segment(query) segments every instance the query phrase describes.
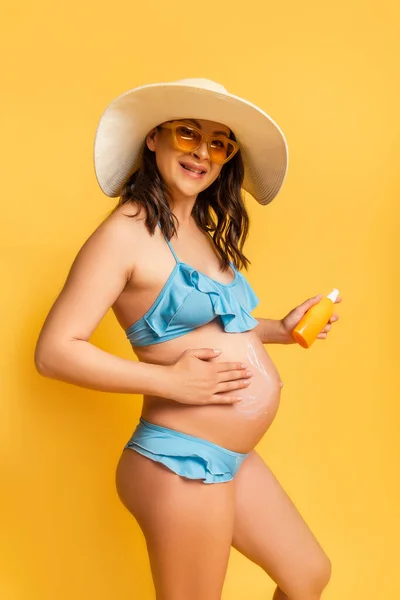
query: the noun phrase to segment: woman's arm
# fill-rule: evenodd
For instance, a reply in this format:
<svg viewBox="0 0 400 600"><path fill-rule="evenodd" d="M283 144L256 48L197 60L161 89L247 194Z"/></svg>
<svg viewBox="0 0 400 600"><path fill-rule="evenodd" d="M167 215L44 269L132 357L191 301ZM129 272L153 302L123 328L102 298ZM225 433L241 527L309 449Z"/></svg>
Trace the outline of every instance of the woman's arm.
<svg viewBox="0 0 400 600"><path fill-rule="evenodd" d="M254 330L263 344L273 343L290 344L296 343L291 333L295 327L307 311L322 298L322 293L316 296L307 300L292 310L282 319L277 320L260 318L258 324ZM318 339L325 339L333 323L339 319L338 314L334 313L327 324L318 335ZM338 297L335 303L341 302L342 298Z"/></svg>
<svg viewBox="0 0 400 600"><path fill-rule="evenodd" d="M131 221L114 214L96 230L80 250L72 266L63 289L52 307L40 333L35 352L35 364L38 372L45 376L88 388L104 391L161 395L165 392L165 367L120 358L98 348L89 342L89 338L107 311L113 304L125 286L130 276L132 259L138 243L133 239Z"/></svg>
<svg viewBox="0 0 400 600"><path fill-rule="evenodd" d="M287 334L283 328L282 320L276 320L270 319L261 318L257 319L259 323L254 330L260 339L263 344L280 343L286 344L290 343L294 343L294 339L290 337L291 339L288 338Z"/></svg>

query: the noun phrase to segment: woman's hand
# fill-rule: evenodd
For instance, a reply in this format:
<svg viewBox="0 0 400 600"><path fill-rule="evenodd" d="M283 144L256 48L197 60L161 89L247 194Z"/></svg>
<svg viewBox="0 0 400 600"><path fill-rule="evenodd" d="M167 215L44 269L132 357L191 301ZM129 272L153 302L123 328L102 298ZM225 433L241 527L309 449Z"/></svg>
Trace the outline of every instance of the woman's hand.
<svg viewBox="0 0 400 600"><path fill-rule="evenodd" d="M165 396L180 403L196 405L219 404L233 404L242 400L240 390L248 386L252 374L244 363L232 362L209 362L210 360L219 356L221 351L215 352L211 349L204 348L200 349L189 349L182 353L175 363L166 367Z"/></svg>
<svg viewBox="0 0 400 600"><path fill-rule="evenodd" d="M292 331L309 309L320 301L323 296L324 295L320 294L307 300L289 312L280 322L281 329L282 343L296 343L292 336ZM339 319L339 314L334 313L329 320L327 324L318 335L316 339L325 339L331 329L333 323ZM343 300L339 295L334 304L339 303Z"/></svg>

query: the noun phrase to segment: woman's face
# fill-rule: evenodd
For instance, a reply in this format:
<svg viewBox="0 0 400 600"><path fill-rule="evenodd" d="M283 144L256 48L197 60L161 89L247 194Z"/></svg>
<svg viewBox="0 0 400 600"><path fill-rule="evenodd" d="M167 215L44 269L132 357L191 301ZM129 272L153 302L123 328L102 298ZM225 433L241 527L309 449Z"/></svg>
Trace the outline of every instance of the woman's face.
<svg viewBox="0 0 400 600"><path fill-rule="evenodd" d="M177 193L187 197L195 197L213 183L219 175L223 165L214 162L210 159L207 144L204 140L196 150L189 152L177 150L174 146L171 129L161 127L151 131L147 137L146 142L149 149L154 152L158 169L163 179L173 194ZM182 119L178 121L198 128L205 136L214 135L224 135L229 139L230 129L224 125L216 122L206 120Z"/></svg>

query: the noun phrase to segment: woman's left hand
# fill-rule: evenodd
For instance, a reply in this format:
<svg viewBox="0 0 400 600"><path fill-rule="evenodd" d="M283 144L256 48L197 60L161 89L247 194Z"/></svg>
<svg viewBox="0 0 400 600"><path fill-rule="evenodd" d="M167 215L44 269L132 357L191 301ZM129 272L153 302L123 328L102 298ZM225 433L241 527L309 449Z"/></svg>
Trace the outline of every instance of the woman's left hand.
<svg viewBox="0 0 400 600"><path fill-rule="evenodd" d="M324 295L320 294L317 297L310 298L289 312L281 321L281 331L283 338L283 343L296 343L292 336L292 331L302 318L307 311L314 305L318 303ZM339 319L339 314L334 313L329 320L327 324L318 335L316 339L325 339L332 327L332 324ZM339 303L343 300L339 295L334 304Z"/></svg>

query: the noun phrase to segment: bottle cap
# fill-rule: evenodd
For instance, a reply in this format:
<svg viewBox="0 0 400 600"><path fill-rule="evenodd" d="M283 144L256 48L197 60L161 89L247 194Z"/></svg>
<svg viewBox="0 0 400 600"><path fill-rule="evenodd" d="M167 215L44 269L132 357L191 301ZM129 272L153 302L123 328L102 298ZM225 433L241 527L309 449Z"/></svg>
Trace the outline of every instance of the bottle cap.
<svg viewBox="0 0 400 600"><path fill-rule="evenodd" d="M328 298L334 303L339 295L339 290L335 288L334 288L332 292L329 293L326 297Z"/></svg>

